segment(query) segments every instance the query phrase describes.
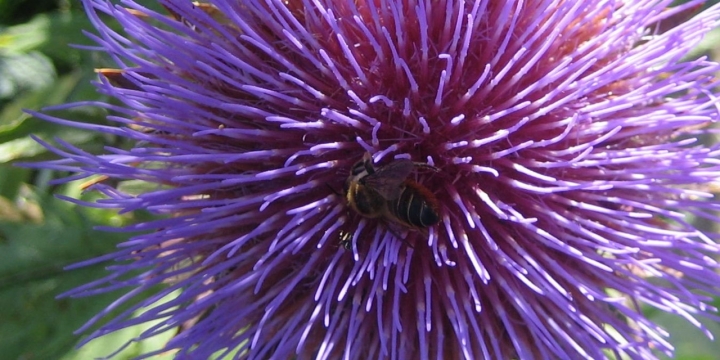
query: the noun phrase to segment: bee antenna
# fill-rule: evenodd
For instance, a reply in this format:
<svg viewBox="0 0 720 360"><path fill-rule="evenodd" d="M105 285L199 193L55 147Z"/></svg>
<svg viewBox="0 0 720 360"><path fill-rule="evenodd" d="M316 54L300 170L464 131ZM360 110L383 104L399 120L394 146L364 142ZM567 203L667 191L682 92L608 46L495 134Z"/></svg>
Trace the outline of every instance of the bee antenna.
<svg viewBox="0 0 720 360"><path fill-rule="evenodd" d="M425 169L430 170L434 172L440 172L440 169L434 166L427 163L417 162L413 162L414 166L416 167Z"/></svg>
<svg viewBox="0 0 720 360"><path fill-rule="evenodd" d="M339 192L327 183L325 185L335 194L339 196L342 196Z"/></svg>
<svg viewBox="0 0 720 360"><path fill-rule="evenodd" d="M401 241L407 245L409 247L413 249L415 249L414 246L409 243L405 238L401 238Z"/></svg>
<svg viewBox="0 0 720 360"><path fill-rule="evenodd" d="M405 237L402 237L399 235L392 229L388 227L388 232L389 230L391 234L408 246L413 249L415 249L406 239Z"/></svg>

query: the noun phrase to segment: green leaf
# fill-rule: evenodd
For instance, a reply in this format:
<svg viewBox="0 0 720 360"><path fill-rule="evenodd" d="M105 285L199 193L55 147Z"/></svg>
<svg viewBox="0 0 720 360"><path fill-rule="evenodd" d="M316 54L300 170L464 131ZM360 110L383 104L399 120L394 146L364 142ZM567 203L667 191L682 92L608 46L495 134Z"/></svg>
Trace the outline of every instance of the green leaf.
<svg viewBox="0 0 720 360"><path fill-rule="evenodd" d="M47 196L33 199L34 194L28 194L28 201L36 200L43 211L44 219L38 222L0 220L0 251L3 255L3 260L0 264L0 306L3 310L0 314L0 352L3 358L56 359L70 350L80 338L72 333L82 324L126 292L122 290L87 298L55 300L56 295L107 275L104 265L91 266L69 271L62 270L65 266L115 251L117 243L133 234L100 232L92 228L97 225L115 223L121 224L132 220L133 215L118 216L114 210L87 209ZM95 221L104 220L101 224Z"/></svg>
<svg viewBox="0 0 720 360"><path fill-rule="evenodd" d="M30 176L31 170L11 166L7 164L0 164L0 172L3 176L0 176L0 196L9 199L15 199L18 195L21 186L29 180Z"/></svg>
<svg viewBox="0 0 720 360"><path fill-rule="evenodd" d="M77 72L61 77L52 87L32 92L18 98L3 110L0 114L0 163L21 159L26 159L44 153L46 149L28 137L33 134L47 141L51 141L54 136L76 145L83 144L85 149L91 151L98 150L107 143L107 135L90 131L53 123L33 117L23 112L23 108L37 109L43 106L67 102L79 88L88 87L89 83L82 73ZM73 119L88 123L102 124L106 122L105 118L106 114L103 109L83 107L67 110L53 112L54 116L67 119Z"/></svg>
<svg viewBox="0 0 720 360"><path fill-rule="evenodd" d="M50 18L44 15L36 16L32 21L9 27L0 32L0 50L5 54L17 55L22 54L37 48L42 44L48 41L48 29L50 25Z"/></svg>
<svg viewBox="0 0 720 360"><path fill-rule="evenodd" d="M675 356L675 360L716 360L720 351L720 342L711 340L707 337L697 328L684 319L679 316L663 312L655 315L652 319L670 333L670 341L676 349ZM698 319L708 328L710 332L716 335L720 334L720 324L703 318ZM669 358L659 353L661 359L669 359Z"/></svg>
<svg viewBox="0 0 720 360"><path fill-rule="evenodd" d="M96 45L82 31L92 31L93 27L91 23L84 12L79 11L73 12L57 12L42 16L47 18L47 26L45 30L45 37L47 40L41 43L38 50L46 54L55 61L59 69L68 68L88 68L90 71L94 66L93 61L93 55L90 51L71 47L71 45ZM105 64L110 63L108 58L104 60Z"/></svg>
<svg viewBox="0 0 720 360"><path fill-rule="evenodd" d="M108 334L93 340L79 349L70 352L61 358L64 360L80 360L100 358L107 356L118 349L125 344L140 336L145 331L158 324L161 321L153 321L130 327ZM162 349L175 333L174 331L170 331L139 342L133 342L119 352L113 359L132 359L145 353ZM153 359L170 359L174 358L172 350L161 355L154 356ZM160 301L160 303L164 302L177 295L177 294Z"/></svg>
<svg viewBox="0 0 720 360"><path fill-rule="evenodd" d="M56 77L55 70L51 61L44 55L38 52L32 52L25 54L20 54L5 56L0 56L0 99L9 99L24 91L39 89L51 85Z"/></svg>
<svg viewBox="0 0 720 360"><path fill-rule="evenodd" d="M72 44L78 44L91 45L91 40L83 34L83 30L91 30L93 26L83 11L77 11L58 11L37 15L29 22L9 27L0 32L0 53L11 55L19 55L38 50L47 55L62 66L73 67L84 62L82 58L89 58L89 53L85 50L68 47Z"/></svg>
<svg viewBox="0 0 720 360"><path fill-rule="evenodd" d="M27 94L17 99L5 107L0 113L0 142L8 141L14 139L26 136L30 133L29 131L21 132L17 131L22 123L32 117L23 111L24 108L38 110L43 107L62 103L66 100L71 92L78 86L79 82L83 79L82 74L76 72L59 78L53 85Z"/></svg>

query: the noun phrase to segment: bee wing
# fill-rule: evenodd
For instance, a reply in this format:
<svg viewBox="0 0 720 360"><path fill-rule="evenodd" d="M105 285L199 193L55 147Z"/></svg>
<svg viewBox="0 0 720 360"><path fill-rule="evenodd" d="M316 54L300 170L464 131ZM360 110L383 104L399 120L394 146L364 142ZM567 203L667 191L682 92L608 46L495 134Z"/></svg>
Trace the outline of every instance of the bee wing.
<svg viewBox="0 0 720 360"><path fill-rule="evenodd" d="M400 196L401 192L401 186L413 169L415 165L411 160L398 160L376 170L376 172L363 178L364 185L374 190L375 191L387 200L393 200Z"/></svg>

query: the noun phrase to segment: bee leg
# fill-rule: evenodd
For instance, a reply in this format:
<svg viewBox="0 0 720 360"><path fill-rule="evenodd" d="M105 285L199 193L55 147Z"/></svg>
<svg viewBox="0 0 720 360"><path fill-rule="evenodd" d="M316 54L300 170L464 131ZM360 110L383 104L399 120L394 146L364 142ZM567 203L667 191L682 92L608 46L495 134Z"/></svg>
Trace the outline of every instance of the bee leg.
<svg viewBox="0 0 720 360"><path fill-rule="evenodd" d="M400 240L409 247L413 249L415 249L414 246L409 243L406 238L401 238Z"/></svg>
<svg viewBox="0 0 720 360"><path fill-rule="evenodd" d="M432 165L425 163L417 162L413 162L414 166L418 168L421 168L433 171L434 172L440 172L440 169Z"/></svg>
<svg viewBox="0 0 720 360"><path fill-rule="evenodd" d="M429 239L429 234L428 229L424 228L425 229L418 229L418 230L422 235L423 239Z"/></svg>
<svg viewBox="0 0 720 360"><path fill-rule="evenodd" d="M405 237L400 236L392 227L391 224L388 224L387 228L390 233L397 239L398 239L405 244L411 248L414 249L414 246L413 246L407 241Z"/></svg>
<svg viewBox="0 0 720 360"><path fill-rule="evenodd" d="M343 197L338 191L328 184L326 183L325 185L335 194L341 197Z"/></svg>

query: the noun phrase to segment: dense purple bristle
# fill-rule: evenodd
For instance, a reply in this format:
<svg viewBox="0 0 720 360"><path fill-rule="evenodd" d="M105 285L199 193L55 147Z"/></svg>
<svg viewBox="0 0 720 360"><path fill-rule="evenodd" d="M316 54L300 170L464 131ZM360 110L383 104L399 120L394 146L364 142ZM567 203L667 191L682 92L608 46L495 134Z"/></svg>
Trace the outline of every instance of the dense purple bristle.
<svg viewBox="0 0 720 360"><path fill-rule="evenodd" d="M711 131L702 127L718 118L716 62L684 58L720 18L720 7L712 7L681 23L672 21L698 7L699 1L668 9L669 1L257 1L214 1L209 5L162 1L173 16L156 13L128 0L120 8L102 0L83 1L98 32L93 40L116 61L122 75L106 73L96 87L124 105L89 104L109 109L117 127L82 124L37 114L48 120L119 135L137 142L132 150L107 148L105 155L92 155L63 142L53 148L63 159L40 165L46 168L155 183L164 187L134 196L101 183L91 186L108 197L90 206L115 207L123 211L145 209L171 217L128 227L148 233L128 240L118 252L95 261L118 260L110 276L68 293L77 296L131 287L123 302L161 282L174 285L102 325L90 338L140 322L162 319L144 338L203 316L166 345L181 357L206 358L225 349L241 358L394 359L521 359L602 358L614 353L642 360L673 351L665 332L639 312L638 303L682 316L702 328L694 317L714 313L708 294L718 295L717 233L698 231L686 215L714 221L719 207L706 187L720 176L717 145L706 146L696 139ZM440 223L423 233L395 227L382 219L366 219L352 212L339 194L351 166L368 151L379 166L400 158L429 163L441 171L412 174L439 199ZM103 13L118 20L125 31L120 35L102 21ZM163 306L152 303L179 288L182 294ZM351 251L339 245L343 235L351 239ZM132 311L148 306L150 310L132 320Z"/></svg>

